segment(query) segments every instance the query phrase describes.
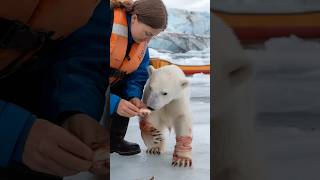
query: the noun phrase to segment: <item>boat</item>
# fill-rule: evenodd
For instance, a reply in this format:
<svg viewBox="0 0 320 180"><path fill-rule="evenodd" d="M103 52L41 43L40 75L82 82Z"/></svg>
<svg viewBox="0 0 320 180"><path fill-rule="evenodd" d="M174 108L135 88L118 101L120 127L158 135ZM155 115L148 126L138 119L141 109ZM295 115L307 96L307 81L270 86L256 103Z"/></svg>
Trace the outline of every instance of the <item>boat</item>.
<svg viewBox="0 0 320 180"><path fill-rule="evenodd" d="M197 73L210 74L210 65L181 65L172 63L167 60L159 58L150 58L150 65L151 65L156 69L166 65L170 65L172 64L176 65L181 68L186 75L189 76Z"/></svg>
<svg viewBox="0 0 320 180"><path fill-rule="evenodd" d="M257 43L265 41L271 38L278 37L287 37L293 35L302 38L308 39L313 39L320 38L320 11L289 13L235 13L227 12L219 10L214 10L213 13L222 19L233 29L235 33L243 44L253 43Z"/></svg>

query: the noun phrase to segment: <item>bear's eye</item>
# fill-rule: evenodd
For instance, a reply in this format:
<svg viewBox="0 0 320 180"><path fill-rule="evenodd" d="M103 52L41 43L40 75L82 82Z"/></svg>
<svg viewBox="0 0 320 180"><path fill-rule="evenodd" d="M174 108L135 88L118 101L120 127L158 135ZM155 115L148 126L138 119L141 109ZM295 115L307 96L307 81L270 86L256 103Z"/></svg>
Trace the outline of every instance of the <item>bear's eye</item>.
<svg viewBox="0 0 320 180"><path fill-rule="evenodd" d="M166 95L168 94L165 92L161 92L161 94L165 96Z"/></svg>
<svg viewBox="0 0 320 180"><path fill-rule="evenodd" d="M152 87L150 85L149 88L150 92L152 89Z"/></svg>

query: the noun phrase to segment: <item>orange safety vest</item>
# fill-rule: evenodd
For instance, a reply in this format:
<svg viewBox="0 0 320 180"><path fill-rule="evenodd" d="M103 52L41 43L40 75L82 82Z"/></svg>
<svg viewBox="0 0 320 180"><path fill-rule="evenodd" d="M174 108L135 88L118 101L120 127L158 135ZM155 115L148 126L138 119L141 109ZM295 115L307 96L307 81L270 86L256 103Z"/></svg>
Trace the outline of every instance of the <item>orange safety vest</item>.
<svg viewBox="0 0 320 180"><path fill-rule="evenodd" d="M67 36L82 26L85 25L93 14L95 8L99 4L100 0L2 0L0 7L0 17L4 19L18 21L36 31L54 32L54 33L51 37L52 40L60 39ZM6 48L0 49L0 72L18 59L20 63L28 60L28 59L42 47L37 47L26 52L15 49Z"/></svg>
<svg viewBox="0 0 320 180"><path fill-rule="evenodd" d="M126 13L125 9L119 8L114 8L114 18L111 36L110 39L110 67L119 71L123 74L127 75L133 72L138 68L144 57L147 47L148 42L134 43L132 45L129 53L126 57L126 53L128 45L128 30L129 30L127 21L126 17ZM109 77L109 83L112 84L124 77L115 76L111 74Z"/></svg>

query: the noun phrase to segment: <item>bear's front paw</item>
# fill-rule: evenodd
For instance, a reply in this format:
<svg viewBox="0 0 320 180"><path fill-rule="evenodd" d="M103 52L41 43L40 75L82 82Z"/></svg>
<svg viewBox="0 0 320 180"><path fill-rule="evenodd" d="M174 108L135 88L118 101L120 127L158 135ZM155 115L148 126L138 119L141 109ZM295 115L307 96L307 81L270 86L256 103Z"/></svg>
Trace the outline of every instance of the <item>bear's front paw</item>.
<svg viewBox="0 0 320 180"><path fill-rule="evenodd" d="M172 164L171 165L175 167L177 166L182 167L191 167L192 165L192 159L188 157L184 157L176 155L174 155L172 160Z"/></svg>
<svg viewBox="0 0 320 180"><path fill-rule="evenodd" d="M177 136L176 138L176 142L175 149L173 155L172 165L181 167L182 166L186 167L188 166L192 166L192 149L191 145L192 141L192 137L190 136Z"/></svg>
<svg viewBox="0 0 320 180"><path fill-rule="evenodd" d="M156 155L160 155L161 153L161 148L159 147L150 147L152 148L148 148L146 151L146 153Z"/></svg>

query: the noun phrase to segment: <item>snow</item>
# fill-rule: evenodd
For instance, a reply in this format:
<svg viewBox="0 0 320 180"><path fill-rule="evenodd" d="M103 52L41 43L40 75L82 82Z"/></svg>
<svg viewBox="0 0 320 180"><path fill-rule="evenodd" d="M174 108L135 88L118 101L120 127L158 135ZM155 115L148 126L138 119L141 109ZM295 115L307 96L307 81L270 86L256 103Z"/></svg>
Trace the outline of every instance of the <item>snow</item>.
<svg viewBox="0 0 320 180"><path fill-rule="evenodd" d="M264 156L267 180L312 180L319 179L320 175L319 169L320 163L320 128L319 114L320 104L320 63L319 59L320 55L320 44L317 40L308 41L292 36L291 37L273 38L261 45L252 46L246 50L247 55L251 58L255 64L256 73L255 80L256 105L257 109L257 134L259 147Z"/></svg>
<svg viewBox="0 0 320 180"><path fill-rule="evenodd" d="M320 66L319 60L320 44L315 41L305 41L294 36L286 38L278 38L272 39L266 42L264 47L257 49L251 49L247 50L248 55L252 58L256 68L256 81L255 85L257 89L257 102L260 102L257 107L259 113L292 113L317 114L320 107L320 96L315 96L318 94L320 86L319 82L320 74L319 70Z"/></svg>
<svg viewBox="0 0 320 180"><path fill-rule="evenodd" d="M320 161L320 148L319 144L320 136L320 131L305 131L300 129L287 127L257 127L260 149L265 155L265 165L267 180L314 180L319 179L320 175L319 169ZM303 124L302 119L300 119L300 124Z"/></svg>

